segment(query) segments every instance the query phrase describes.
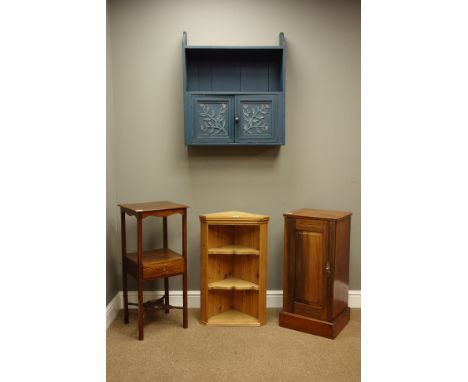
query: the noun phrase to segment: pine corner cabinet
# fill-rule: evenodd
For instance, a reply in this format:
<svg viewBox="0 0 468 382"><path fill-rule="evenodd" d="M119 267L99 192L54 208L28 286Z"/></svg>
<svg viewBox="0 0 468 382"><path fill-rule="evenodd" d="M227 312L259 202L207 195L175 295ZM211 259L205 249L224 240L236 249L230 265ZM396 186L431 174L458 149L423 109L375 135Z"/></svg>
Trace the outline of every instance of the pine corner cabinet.
<svg viewBox="0 0 468 382"><path fill-rule="evenodd" d="M201 291L200 322L207 325L220 326L259 326L266 323L266 280L267 258L267 233L269 216L237 211L228 211L216 213L200 215L201 229L201 270L200 287Z"/></svg>
<svg viewBox="0 0 468 382"><path fill-rule="evenodd" d="M283 33L279 33L279 46L187 46L187 33L184 31L182 44L185 145L220 146L284 145L285 141L285 92L285 42Z"/></svg>
<svg viewBox="0 0 468 382"><path fill-rule="evenodd" d="M279 325L285 327L329 338L335 338L350 320L350 310L348 306L349 272L349 253L351 213L345 212L317 210L304 208L284 214L285 221L283 287L283 308L279 316Z"/></svg>

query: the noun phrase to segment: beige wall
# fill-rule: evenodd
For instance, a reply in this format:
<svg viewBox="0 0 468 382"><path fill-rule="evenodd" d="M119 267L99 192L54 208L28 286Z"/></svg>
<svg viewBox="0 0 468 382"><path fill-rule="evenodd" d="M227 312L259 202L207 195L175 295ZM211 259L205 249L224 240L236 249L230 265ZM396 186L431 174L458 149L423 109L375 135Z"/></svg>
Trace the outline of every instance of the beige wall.
<svg viewBox="0 0 468 382"><path fill-rule="evenodd" d="M352 211L350 278L350 289L360 289L360 6L358 1L196 0L174 0L160 1L122 0L109 2L108 101L112 103L108 110L108 212L108 278L107 302L120 290L120 253L118 212L115 203L160 200L170 200L190 205L188 224L189 274L189 289L199 290L199 214L234 209L269 215L268 289L282 290L283 212L303 207ZM278 32L284 31L286 40L286 145L279 148L187 148L183 143L183 110L181 40L183 31L188 31L188 45L278 45ZM145 226L144 242L146 246L158 245L162 242L160 222L155 221ZM176 249L180 248L180 217L170 217L170 245ZM128 219L128 249L135 249L135 222ZM179 289L181 284L178 280L172 282L173 289ZM162 286L158 281L147 288ZM157 239L150 238L150 233L156 233Z"/></svg>
<svg viewBox="0 0 468 382"><path fill-rule="evenodd" d="M117 229L116 223L119 217L118 211L116 207L117 198L115 154L116 146L115 137L114 102L113 98L112 59L111 39L110 28L110 14L108 11L107 16L107 71L106 75L107 79L107 126L106 149L106 233L106 248L107 252L106 261L106 283L107 289L106 294L107 304L113 297L117 291L121 289L120 274L118 268L119 261L117 255L121 249L119 237L120 233Z"/></svg>

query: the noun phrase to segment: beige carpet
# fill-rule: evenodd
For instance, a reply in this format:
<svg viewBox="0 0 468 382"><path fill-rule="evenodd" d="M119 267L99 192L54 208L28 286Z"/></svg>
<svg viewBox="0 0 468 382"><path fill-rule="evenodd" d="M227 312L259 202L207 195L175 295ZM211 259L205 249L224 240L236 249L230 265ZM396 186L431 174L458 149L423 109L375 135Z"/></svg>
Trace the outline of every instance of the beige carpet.
<svg viewBox="0 0 468 382"><path fill-rule="evenodd" d="M107 331L107 381L113 381L243 381L336 381L351 382L360 380L360 309L351 309L351 320L335 340L327 339L277 326L279 309L268 309L268 323L261 327L208 327L198 323L199 309L189 309L189 328L182 329L182 315L180 310L173 310L167 315L162 311L149 313L146 319L144 341L137 341L137 329L136 310L130 310L130 323L124 326L122 310Z"/></svg>

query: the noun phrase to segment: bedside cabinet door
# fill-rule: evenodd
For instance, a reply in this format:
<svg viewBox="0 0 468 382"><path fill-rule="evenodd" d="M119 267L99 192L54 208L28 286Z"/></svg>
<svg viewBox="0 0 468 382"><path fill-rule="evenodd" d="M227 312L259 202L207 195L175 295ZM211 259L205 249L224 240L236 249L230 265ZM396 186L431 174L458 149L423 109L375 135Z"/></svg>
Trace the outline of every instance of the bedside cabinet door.
<svg viewBox="0 0 468 382"><path fill-rule="evenodd" d="M256 143L260 144L277 143L279 142L277 107L277 96L273 95L257 95L253 96L236 96L235 125L235 141L239 143Z"/></svg>
<svg viewBox="0 0 468 382"><path fill-rule="evenodd" d="M219 96L198 96L194 95L192 98L191 108L192 122L192 131L191 144L225 144L234 142L233 124L234 116L233 97Z"/></svg>
<svg viewBox="0 0 468 382"><path fill-rule="evenodd" d="M293 289L293 298L292 307L294 313L322 320L327 320L327 290L329 270L328 257L328 223L324 221L304 219L296 219L291 234L290 240L291 246L290 266L294 280L291 280L291 285Z"/></svg>

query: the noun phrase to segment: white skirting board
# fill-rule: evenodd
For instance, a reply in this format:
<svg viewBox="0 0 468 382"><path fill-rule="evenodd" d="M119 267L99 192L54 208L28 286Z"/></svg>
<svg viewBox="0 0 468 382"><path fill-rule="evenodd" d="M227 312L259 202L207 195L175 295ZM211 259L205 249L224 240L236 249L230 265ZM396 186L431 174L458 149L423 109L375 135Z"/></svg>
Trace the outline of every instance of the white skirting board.
<svg viewBox="0 0 468 382"><path fill-rule="evenodd" d="M106 309L106 328L111 324L120 310L123 309L123 292L119 291L107 306ZM283 290L268 290L266 304L268 308L281 308L283 301ZM361 290L350 290L348 293L348 304L350 308L361 308ZM200 308L200 291L188 291L188 308ZM182 306L182 291L170 291L169 298L171 305ZM164 293L163 291L144 291L144 301L155 299L162 297ZM137 291L128 291L128 298L129 302L137 302ZM130 309L136 308L136 306L129 306Z"/></svg>

